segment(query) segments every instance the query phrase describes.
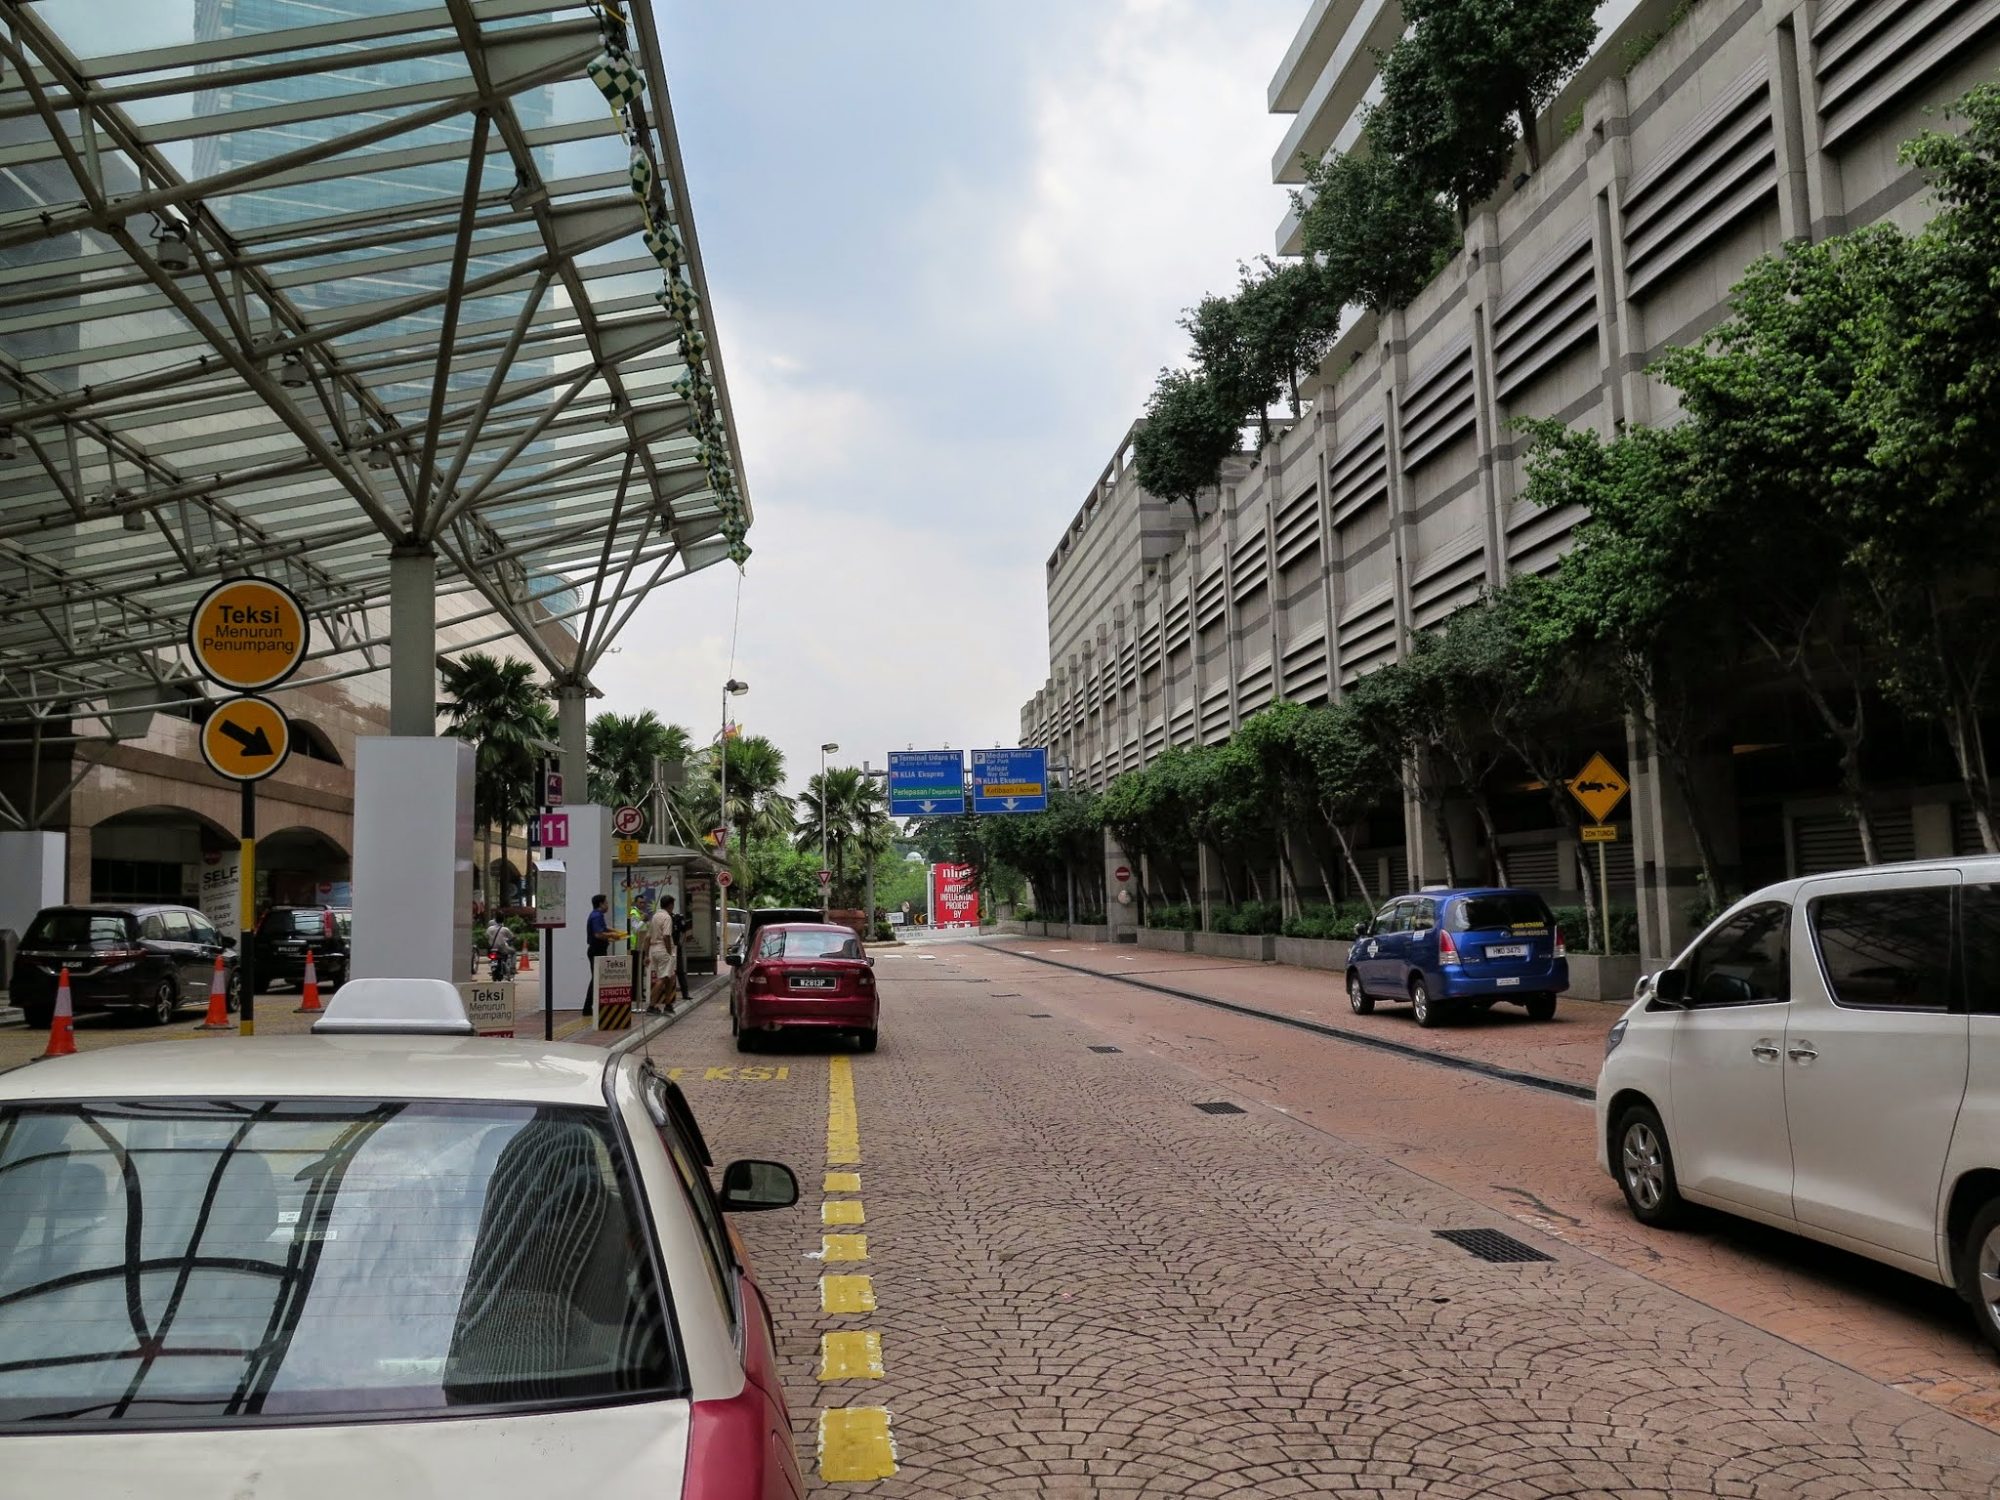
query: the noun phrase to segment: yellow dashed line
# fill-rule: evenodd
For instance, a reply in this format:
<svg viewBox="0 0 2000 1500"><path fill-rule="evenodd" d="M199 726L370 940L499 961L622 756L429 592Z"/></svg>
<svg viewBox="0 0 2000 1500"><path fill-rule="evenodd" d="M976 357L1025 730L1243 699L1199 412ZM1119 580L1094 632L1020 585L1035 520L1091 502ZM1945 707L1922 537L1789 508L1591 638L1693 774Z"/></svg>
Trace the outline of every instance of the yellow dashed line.
<svg viewBox="0 0 2000 1500"><path fill-rule="evenodd" d="M876 1310L876 1301L871 1276L832 1274L822 1276L820 1283L823 1312L837 1314L869 1313Z"/></svg>
<svg viewBox="0 0 2000 1500"><path fill-rule="evenodd" d="M827 1234L822 1236L822 1261L827 1262L854 1262L867 1260L867 1242L865 1234Z"/></svg>
<svg viewBox="0 0 2000 1500"><path fill-rule="evenodd" d="M842 1171L830 1171L824 1174L823 1191L828 1193L851 1192L857 1193L862 1190L860 1174L856 1172Z"/></svg>
<svg viewBox="0 0 2000 1500"><path fill-rule="evenodd" d="M858 1200L839 1200L822 1203L822 1219L824 1225L859 1225L865 1223L863 1204Z"/></svg>
<svg viewBox="0 0 2000 1500"><path fill-rule="evenodd" d="M851 1059L845 1055L837 1055L830 1060L828 1077L829 1093L827 1135L827 1159L830 1166L852 1166L860 1163L860 1152Z"/></svg>
<svg viewBox="0 0 2000 1500"><path fill-rule="evenodd" d="M841 1408L821 1411L819 1429L819 1455L821 1479L836 1482L863 1482L892 1477L897 1470L887 1408Z"/></svg>
<svg viewBox="0 0 2000 1500"><path fill-rule="evenodd" d="M883 1378L881 1334L869 1332L833 1332L822 1335L821 1344L821 1365L818 1378L822 1381Z"/></svg>

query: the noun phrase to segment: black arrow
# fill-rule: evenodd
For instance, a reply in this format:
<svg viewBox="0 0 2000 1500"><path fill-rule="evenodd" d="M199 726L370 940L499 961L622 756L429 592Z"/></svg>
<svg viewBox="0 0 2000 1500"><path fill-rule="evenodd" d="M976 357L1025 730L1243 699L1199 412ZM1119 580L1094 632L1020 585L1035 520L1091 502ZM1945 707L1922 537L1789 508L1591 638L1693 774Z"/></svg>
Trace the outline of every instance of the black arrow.
<svg viewBox="0 0 2000 1500"><path fill-rule="evenodd" d="M220 727L220 732L238 744L245 758L268 757L276 753L262 725L251 731L232 721L225 721Z"/></svg>

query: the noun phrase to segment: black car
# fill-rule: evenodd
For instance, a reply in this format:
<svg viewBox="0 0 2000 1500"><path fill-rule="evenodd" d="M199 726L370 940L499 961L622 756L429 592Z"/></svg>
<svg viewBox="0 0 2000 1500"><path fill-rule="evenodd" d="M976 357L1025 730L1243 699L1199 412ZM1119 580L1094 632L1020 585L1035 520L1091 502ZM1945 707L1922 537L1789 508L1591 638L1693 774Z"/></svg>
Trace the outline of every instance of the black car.
<svg viewBox="0 0 2000 1500"><path fill-rule="evenodd" d="M237 993L236 960L231 943L199 911L179 905L89 905L49 907L39 912L24 935L11 975L10 996L33 1028L46 1029L52 1020L60 972L68 967L73 1010L77 1016L119 1011L141 1015L154 1024L168 1024L182 1005L207 1001L217 956L224 960L230 1009L234 1010Z"/></svg>
<svg viewBox="0 0 2000 1500"><path fill-rule="evenodd" d="M255 979L259 988L280 981L302 986L308 951L313 955L316 976L322 990L331 991L347 978L349 957L348 932L352 915L328 906L283 905L270 907L259 920L255 933Z"/></svg>

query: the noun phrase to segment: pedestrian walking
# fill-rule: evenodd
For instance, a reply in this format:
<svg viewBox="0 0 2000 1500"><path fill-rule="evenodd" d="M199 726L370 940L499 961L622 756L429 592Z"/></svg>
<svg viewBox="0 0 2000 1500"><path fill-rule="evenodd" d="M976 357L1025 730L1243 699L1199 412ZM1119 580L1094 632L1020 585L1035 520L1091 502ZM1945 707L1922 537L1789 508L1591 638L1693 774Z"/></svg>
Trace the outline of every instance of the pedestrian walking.
<svg viewBox="0 0 2000 1500"><path fill-rule="evenodd" d="M692 926L692 917L678 911L674 897L666 896L664 901L673 918L677 988L682 995L689 993L687 975L687 945L686 938Z"/></svg>
<svg viewBox="0 0 2000 1500"><path fill-rule="evenodd" d="M614 934L608 922L608 895L596 893L591 899L591 909L586 925L586 957L590 964L590 972L582 1013L589 1015L594 1013L594 995L595 959L608 953Z"/></svg>
<svg viewBox="0 0 2000 1500"><path fill-rule="evenodd" d="M649 990L649 1009L670 1009L677 999L679 992L676 959L679 944L672 896L663 896L645 929Z"/></svg>

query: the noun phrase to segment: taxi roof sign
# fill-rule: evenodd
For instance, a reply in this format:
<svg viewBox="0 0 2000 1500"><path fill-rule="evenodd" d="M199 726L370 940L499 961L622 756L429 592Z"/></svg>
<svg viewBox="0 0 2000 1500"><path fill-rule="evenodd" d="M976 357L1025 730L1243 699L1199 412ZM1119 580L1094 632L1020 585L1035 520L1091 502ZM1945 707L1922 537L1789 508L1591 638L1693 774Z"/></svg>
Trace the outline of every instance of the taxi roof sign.
<svg viewBox="0 0 2000 1500"><path fill-rule="evenodd" d="M1577 776L1567 784L1569 792L1595 822L1602 823L1628 794L1630 786L1622 775L1601 752L1595 752Z"/></svg>
<svg viewBox="0 0 2000 1500"><path fill-rule="evenodd" d="M240 782L252 782L266 778L284 765L290 751L289 721L283 711L269 699L247 695L229 699L216 706L203 726L200 743L205 761L218 775Z"/></svg>
<svg viewBox="0 0 2000 1500"><path fill-rule="evenodd" d="M189 618L189 645L197 668L208 680L238 692L253 692L277 685L291 676L306 659L311 631L305 608L295 594L278 584L261 578L241 577L222 581L201 598Z"/></svg>
<svg viewBox="0 0 2000 1500"><path fill-rule="evenodd" d="M473 1035L474 1027L458 987L447 981L430 978L366 978L349 980L336 991L312 1028L313 1034L348 1035Z"/></svg>

